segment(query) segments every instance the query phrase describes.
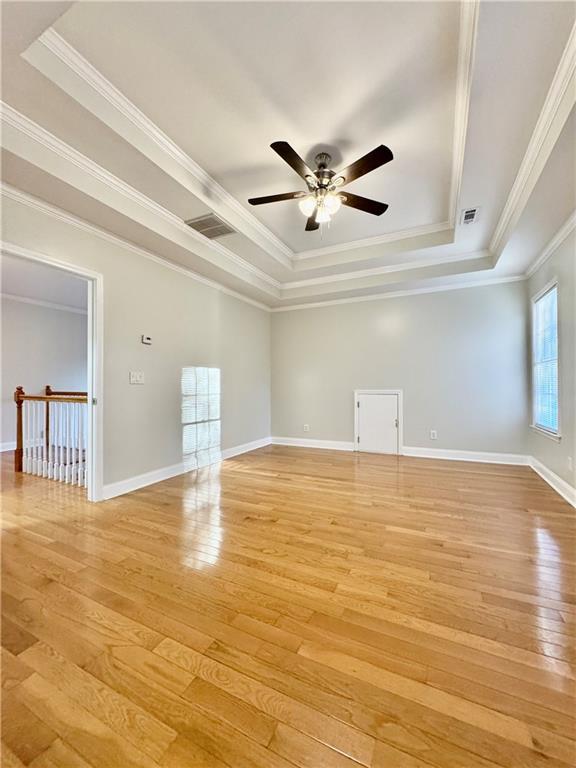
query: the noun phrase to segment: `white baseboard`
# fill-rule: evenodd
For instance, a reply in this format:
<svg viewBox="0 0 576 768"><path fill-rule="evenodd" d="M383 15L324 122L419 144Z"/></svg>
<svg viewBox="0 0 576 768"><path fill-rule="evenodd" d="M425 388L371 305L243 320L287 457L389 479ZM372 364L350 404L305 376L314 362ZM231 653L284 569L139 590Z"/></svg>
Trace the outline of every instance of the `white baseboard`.
<svg viewBox="0 0 576 768"><path fill-rule="evenodd" d="M221 455L223 461L244 453L248 452L270 445L272 440L270 437L267 437L227 449L223 450Z"/></svg>
<svg viewBox="0 0 576 768"><path fill-rule="evenodd" d="M576 488L572 486L548 468L534 457L528 457L530 467L544 480L560 495L569 503L576 508Z"/></svg>
<svg viewBox="0 0 576 768"><path fill-rule="evenodd" d="M16 442L14 441L12 442L8 442L0 443L0 452L4 452L13 451L16 449Z"/></svg>
<svg viewBox="0 0 576 768"><path fill-rule="evenodd" d="M522 454L501 453L493 452L482 452L462 450L441 449L424 447L412 447L404 446L401 453L406 456L417 457L462 461L503 464L525 465L529 464L529 457Z"/></svg>
<svg viewBox="0 0 576 768"><path fill-rule="evenodd" d="M102 498L105 500L110 499L171 478L189 471L185 467L183 463L179 463L113 483L104 486ZM269 445L272 439L268 437L223 450L221 454L221 460L223 461L237 455L244 453Z"/></svg>
<svg viewBox="0 0 576 768"><path fill-rule="evenodd" d="M332 450L349 451L354 451L354 443L351 441L340 441L324 440L300 438L280 437L271 437L272 444L277 445L311 448Z"/></svg>
<svg viewBox="0 0 576 768"><path fill-rule="evenodd" d="M104 485L103 490L103 499L105 500L129 493L139 489L168 479L183 473L186 471L183 462L175 465L169 466L113 483Z"/></svg>

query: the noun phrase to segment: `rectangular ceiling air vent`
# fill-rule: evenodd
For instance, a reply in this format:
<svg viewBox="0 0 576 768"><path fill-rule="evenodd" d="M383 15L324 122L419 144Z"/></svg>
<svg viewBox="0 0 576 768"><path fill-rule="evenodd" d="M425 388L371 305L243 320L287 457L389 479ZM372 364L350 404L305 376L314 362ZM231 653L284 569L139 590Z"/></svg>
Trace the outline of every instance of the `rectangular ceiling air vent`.
<svg viewBox="0 0 576 768"><path fill-rule="evenodd" d="M474 223L478 220L479 211L479 207L474 208L463 209L461 213L461 224L466 225Z"/></svg>
<svg viewBox="0 0 576 768"><path fill-rule="evenodd" d="M222 220L213 214L210 214L193 219L187 220L184 223L209 239L215 239L230 234L234 233L234 230Z"/></svg>

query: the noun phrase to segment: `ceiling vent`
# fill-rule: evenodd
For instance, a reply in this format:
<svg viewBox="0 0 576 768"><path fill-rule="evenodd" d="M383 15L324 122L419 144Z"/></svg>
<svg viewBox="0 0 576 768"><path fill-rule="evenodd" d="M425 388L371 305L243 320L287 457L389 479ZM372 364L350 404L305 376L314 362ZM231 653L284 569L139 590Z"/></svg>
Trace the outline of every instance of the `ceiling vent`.
<svg viewBox="0 0 576 768"><path fill-rule="evenodd" d="M462 209L460 223L464 225L468 225L476 222L478 219L480 208L476 207L477 208Z"/></svg>
<svg viewBox="0 0 576 768"><path fill-rule="evenodd" d="M187 220L184 223L209 239L215 239L230 234L234 233L234 230L222 220L213 214L210 214L193 219Z"/></svg>

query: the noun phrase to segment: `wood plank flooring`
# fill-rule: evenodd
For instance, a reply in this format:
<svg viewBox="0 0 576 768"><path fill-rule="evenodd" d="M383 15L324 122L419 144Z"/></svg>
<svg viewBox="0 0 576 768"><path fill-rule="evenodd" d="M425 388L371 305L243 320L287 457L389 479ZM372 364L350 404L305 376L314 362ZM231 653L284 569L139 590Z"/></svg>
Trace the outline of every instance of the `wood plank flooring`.
<svg viewBox="0 0 576 768"><path fill-rule="evenodd" d="M3 454L2 765L38 768L442 768L558 768L575 765L575 572L576 512L528 468L345 453L271 446L104 503L89 505L80 490L34 477L14 477Z"/></svg>

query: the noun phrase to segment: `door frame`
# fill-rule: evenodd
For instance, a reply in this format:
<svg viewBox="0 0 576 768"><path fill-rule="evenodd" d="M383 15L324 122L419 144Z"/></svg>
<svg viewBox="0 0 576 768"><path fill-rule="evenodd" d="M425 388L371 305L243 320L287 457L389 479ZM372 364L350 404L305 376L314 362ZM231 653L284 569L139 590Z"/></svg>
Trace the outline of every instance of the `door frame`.
<svg viewBox="0 0 576 768"><path fill-rule="evenodd" d="M397 454L389 454L392 455L403 455L403 389L380 389L376 390L368 389L358 389L354 391L354 451L359 451L358 446L358 432L359 428L358 417L358 408L357 404L359 395L396 395L398 399L398 439Z"/></svg>
<svg viewBox="0 0 576 768"><path fill-rule="evenodd" d="M97 502L103 500L103 307L103 275L99 273L11 243L1 242L1 252L20 258L36 261L77 276L87 282L87 397L88 419L87 442L87 460L88 466L87 501Z"/></svg>

